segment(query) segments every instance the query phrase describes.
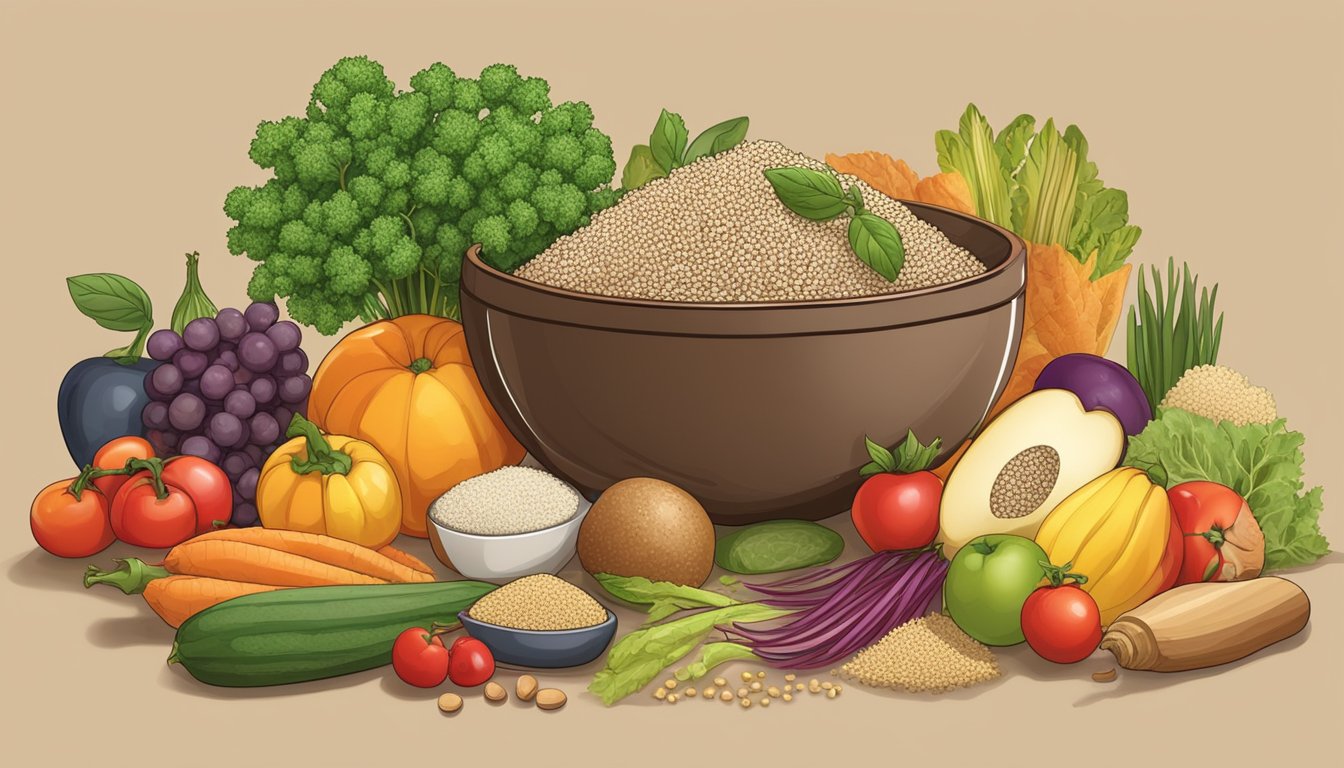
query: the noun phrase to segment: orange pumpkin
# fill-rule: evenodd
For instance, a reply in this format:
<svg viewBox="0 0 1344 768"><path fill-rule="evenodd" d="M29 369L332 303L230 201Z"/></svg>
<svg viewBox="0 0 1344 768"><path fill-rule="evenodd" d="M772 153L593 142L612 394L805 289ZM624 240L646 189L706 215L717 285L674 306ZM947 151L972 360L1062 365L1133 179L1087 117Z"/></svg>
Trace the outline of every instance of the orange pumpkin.
<svg viewBox="0 0 1344 768"><path fill-rule="evenodd" d="M403 502L401 533L426 538L426 513L431 502L458 482L521 460L525 451L506 429L485 396L470 361L461 325L449 319L424 315L408 315L367 325L345 336L322 361L315 375L308 406L308 418L328 433L346 435L372 444L388 460L398 481Z"/></svg>

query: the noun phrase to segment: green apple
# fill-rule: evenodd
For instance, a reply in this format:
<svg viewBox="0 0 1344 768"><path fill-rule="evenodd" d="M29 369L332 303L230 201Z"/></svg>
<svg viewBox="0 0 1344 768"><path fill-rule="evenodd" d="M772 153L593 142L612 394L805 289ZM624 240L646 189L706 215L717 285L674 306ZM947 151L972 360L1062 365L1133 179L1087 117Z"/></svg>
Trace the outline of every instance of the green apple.
<svg viewBox="0 0 1344 768"><path fill-rule="evenodd" d="M1024 642L1025 638L1021 628L1021 613L1025 600L1044 580L1045 570L1042 564L1049 559L1042 548L1029 538L1007 534L994 534L975 538L958 551L950 564L943 588L946 610L961 629L980 642L994 646L1007 646Z"/></svg>

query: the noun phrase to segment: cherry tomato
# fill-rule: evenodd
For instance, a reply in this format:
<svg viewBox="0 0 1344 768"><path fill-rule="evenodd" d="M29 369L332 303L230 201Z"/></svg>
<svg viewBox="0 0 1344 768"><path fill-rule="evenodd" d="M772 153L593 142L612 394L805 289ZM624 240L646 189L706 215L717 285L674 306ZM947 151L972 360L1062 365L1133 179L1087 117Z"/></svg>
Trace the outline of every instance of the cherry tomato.
<svg viewBox="0 0 1344 768"><path fill-rule="evenodd" d="M212 463L195 456L179 456L164 462L157 459L131 460L137 470L121 488L111 502L110 515L112 527L118 538L133 545L151 548L167 548L226 523L231 513L232 497L229 482L224 472Z"/></svg>
<svg viewBox="0 0 1344 768"><path fill-rule="evenodd" d="M420 627L413 627L402 632L395 640L392 651L392 660L394 671L405 683L424 688L432 688L442 684L449 674L450 652L443 644L441 638Z"/></svg>
<svg viewBox="0 0 1344 768"><path fill-rule="evenodd" d="M1022 630L1028 644L1038 655L1047 660L1063 664L1075 663L1089 657L1098 646L1102 636L1100 613L1095 600L1076 584L1050 585L1037 588L1024 602L1021 618Z"/></svg>
<svg viewBox="0 0 1344 768"><path fill-rule="evenodd" d="M493 676L495 669L494 657L488 647L481 641L470 637L460 637L451 645L448 669L448 676L454 684L464 687L474 687L484 684Z"/></svg>
<svg viewBox="0 0 1344 768"><path fill-rule="evenodd" d="M125 436L111 440L98 449L93 458L92 465L97 470L122 469L130 458L147 459L155 455L153 448L147 440L137 436ZM92 484L109 500L115 497L116 493L128 479L130 475L108 475L92 479Z"/></svg>
<svg viewBox="0 0 1344 768"><path fill-rule="evenodd" d="M30 525L35 541L45 550L57 556L70 558L87 557L105 549L115 540L109 517L107 498L95 488L84 488L77 498L70 490L74 479L68 479L47 485L35 498L30 509Z"/></svg>
<svg viewBox="0 0 1344 768"><path fill-rule="evenodd" d="M858 533L874 552L921 548L932 542L939 529L939 509L943 487L941 480L929 470L905 474L885 472L872 476L861 485L854 499L851 514Z"/></svg>

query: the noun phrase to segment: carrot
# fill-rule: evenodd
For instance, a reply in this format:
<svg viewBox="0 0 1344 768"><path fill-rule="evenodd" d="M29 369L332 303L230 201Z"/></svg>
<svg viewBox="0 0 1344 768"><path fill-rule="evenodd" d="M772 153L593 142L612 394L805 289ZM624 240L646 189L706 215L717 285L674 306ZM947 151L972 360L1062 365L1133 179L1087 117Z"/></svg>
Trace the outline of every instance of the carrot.
<svg viewBox="0 0 1344 768"><path fill-rule="evenodd" d="M432 569L424 562L415 556L388 545L377 550L378 553L396 562L423 573L431 577L430 580L434 579L435 575Z"/></svg>
<svg viewBox="0 0 1344 768"><path fill-rule="evenodd" d="M349 542L329 536L295 531L253 527L237 529L222 529L205 533L178 546L182 547L213 541L241 543L283 552L345 570L368 576L380 581L409 583L433 581L435 577L424 564L412 558L420 567L414 566L404 560ZM279 583L253 577L247 568L241 566L237 571L221 573L222 577L262 583ZM168 569L176 573L183 573L165 559ZM216 573L197 573L212 576ZM353 583L344 581L332 583ZM292 586L287 583L280 586Z"/></svg>
<svg viewBox="0 0 1344 768"><path fill-rule="evenodd" d="M390 583L386 580L333 565L289 552L240 541L215 538L203 535L179 545L170 550L162 564L170 573L234 580L284 587Z"/></svg>
<svg viewBox="0 0 1344 768"><path fill-rule="evenodd" d="M230 599L244 595L281 589L277 586L184 575L174 575L164 578L156 578L146 584L143 595L150 607L169 625L176 628L193 615L207 608Z"/></svg>

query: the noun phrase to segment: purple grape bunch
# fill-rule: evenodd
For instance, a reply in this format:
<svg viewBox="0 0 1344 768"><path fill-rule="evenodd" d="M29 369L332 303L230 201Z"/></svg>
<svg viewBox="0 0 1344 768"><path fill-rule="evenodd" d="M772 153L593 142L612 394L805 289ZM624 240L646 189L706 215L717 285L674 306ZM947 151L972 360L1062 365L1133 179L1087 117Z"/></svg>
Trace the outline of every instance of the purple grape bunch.
<svg viewBox="0 0 1344 768"><path fill-rule="evenodd" d="M219 310L215 317L193 319L179 334L170 329L158 329L147 339L148 356L163 363L146 376L145 388L151 399L141 413L150 441L161 455L192 454L219 465L233 484L232 525L243 527L259 524L254 496L261 467L284 439L284 433L294 413L304 413L312 384L299 326L289 321L281 321L275 303L252 303L244 312L230 307Z"/></svg>

